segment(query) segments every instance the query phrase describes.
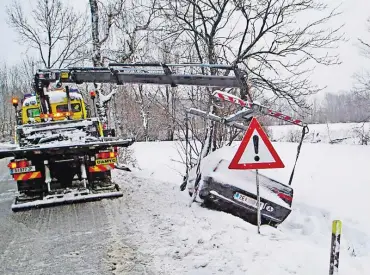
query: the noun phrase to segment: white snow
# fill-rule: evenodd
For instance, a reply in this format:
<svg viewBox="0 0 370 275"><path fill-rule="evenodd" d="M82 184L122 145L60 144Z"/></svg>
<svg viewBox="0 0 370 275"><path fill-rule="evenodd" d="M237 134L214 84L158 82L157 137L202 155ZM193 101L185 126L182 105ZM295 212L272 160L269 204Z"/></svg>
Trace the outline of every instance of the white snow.
<svg viewBox="0 0 370 275"><path fill-rule="evenodd" d="M46 93L48 96L49 94L50 101L53 105L53 103L65 102L66 100L66 93L63 91L51 91ZM80 94L76 92L70 92L70 96L71 100L78 99L83 99L81 94Z"/></svg>
<svg viewBox="0 0 370 275"><path fill-rule="evenodd" d="M167 142L139 143L132 145L141 171L129 173L115 170L115 179L119 181L126 195L115 211L122 214L122 219L115 222L120 225L136 229L128 235L123 233L125 244L135 247L145 261L146 268L157 274L261 274L265 275L300 274L328 274L329 266L332 220L337 219L343 220L343 226L340 251L339 274L370 274L370 236L369 163L370 147L350 145L304 144L301 153L293 183L294 197L291 214L283 224L276 229L267 226L262 228L262 234L258 236L256 227L232 215L202 208L195 203L189 209L188 202L190 198L186 191L181 192L179 188L185 168L180 164L175 143ZM297 143L273 143L278 153L287 167L283 169L263 170L264 174L284 183L288 181L295 158ZM124 256L116 252L117 268L116 272L120 275L124 264Z"/></svg>
<svg viewBox="0 0 370 275"><path fill-rule="evenodd" d="M49 95L51 105L52 104L66 102L66 93L63 91L49 91L51 92L46 92L46 95ZM36 105L36 96L32 96L27 98L26 98L23 103L23 106L34 105ZM70 92L70 96L71 100L78 99L83 99L81 94L80 94L76 92Z"/></svg>
<svg viewBox="0 0 370 275"><path fill-rule="evenodd" d="M31 133L44 132L48 131L52 131L82 127L87 127L93 125L93 120L86 120L78 121L72 120L68 121L66 119L63 123L58 121L56 122L52 122L48 125L46 126L39 124L34 125L32 124L26 124L21 126L21 127L26 135L28 135ZM49 132L51 133L47 135L51 135L53 133Z"/></svg>
<svg viewBox="0 0 370 275"><path fill-rule="evenodd" d="M12 143L0 143L0 150L7 149L14 149L18 147L16 144Z"/></svg>

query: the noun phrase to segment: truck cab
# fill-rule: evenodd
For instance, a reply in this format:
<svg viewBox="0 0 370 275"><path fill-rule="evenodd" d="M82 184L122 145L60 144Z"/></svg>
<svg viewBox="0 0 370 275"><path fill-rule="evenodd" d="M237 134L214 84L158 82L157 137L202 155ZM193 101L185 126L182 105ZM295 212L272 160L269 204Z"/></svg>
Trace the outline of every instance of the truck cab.
<svg viewBox="0 0 370 275"><path fill-rule="evenodd" d="M68 119L69 116L71 120L78 120L87 118L87 113L86 106L84 100L82 96L77 89L70 89L70 94L69 92L71 109L69 112L68 105L68 99L64 88L57 89L53 89L45 93L49 96L50 104L52 110L50 114L41 114L40 109L40 105L35 95L31 94L26 94L22 100L21 113L21 124L40 123L42 120L42 118L48 118L53 121L64 120Z"/></svg>

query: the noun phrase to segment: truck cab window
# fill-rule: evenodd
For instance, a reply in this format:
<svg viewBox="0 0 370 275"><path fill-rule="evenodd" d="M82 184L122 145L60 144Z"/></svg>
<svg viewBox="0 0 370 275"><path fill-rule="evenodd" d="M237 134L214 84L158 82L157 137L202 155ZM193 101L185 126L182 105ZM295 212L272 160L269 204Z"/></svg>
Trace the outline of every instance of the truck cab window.
<svg viewBox="0 0 370 275"><path fill-rule="evenodd" d="M68 112L68 104L65 104L61 105L57 105L56 110L58 112ZM80 103L75 103L71 104L71 110L74 112L79 112L81 111L81 107Z"/></svg>
<svg viewBox="0 0 370 275"><path fill-rule="evenodd" d="M40 115L40 110L37 108L31 108L27 110L27 115L29 118L33 118L41 116Z"/></svg>

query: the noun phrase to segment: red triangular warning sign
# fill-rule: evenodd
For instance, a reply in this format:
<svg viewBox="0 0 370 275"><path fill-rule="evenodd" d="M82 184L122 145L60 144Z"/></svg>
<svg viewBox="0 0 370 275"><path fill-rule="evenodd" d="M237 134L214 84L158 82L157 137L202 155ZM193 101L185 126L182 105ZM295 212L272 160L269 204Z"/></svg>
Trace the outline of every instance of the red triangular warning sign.
<svg viewBox="0 0 370 275"><path fill-rule="evenodd" d="M285 166L275 150L267 135L263 130L257 119L253 117L248 129L237 151L228 168L231 169L265 169L280 168L284 168Z"/></svg>

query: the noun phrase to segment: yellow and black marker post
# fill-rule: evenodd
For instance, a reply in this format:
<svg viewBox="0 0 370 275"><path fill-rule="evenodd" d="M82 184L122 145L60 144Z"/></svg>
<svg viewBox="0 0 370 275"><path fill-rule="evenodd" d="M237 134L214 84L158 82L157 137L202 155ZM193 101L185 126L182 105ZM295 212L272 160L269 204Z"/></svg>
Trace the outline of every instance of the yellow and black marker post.
<svg viewBox="0 0 370 275"><path fill-rule="evenodd" d="M330 260L330 264L329 275L339 274L338 273L339 262L340 242L342 227L342 222L339 220L334 220L332 224L332 232L331 247Z"/></svg>

